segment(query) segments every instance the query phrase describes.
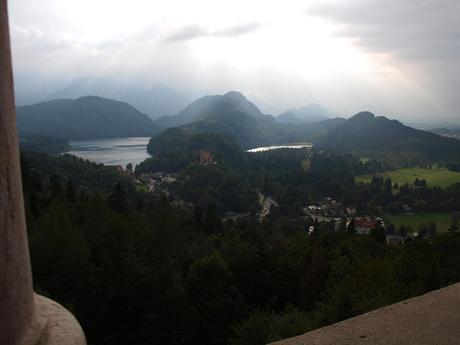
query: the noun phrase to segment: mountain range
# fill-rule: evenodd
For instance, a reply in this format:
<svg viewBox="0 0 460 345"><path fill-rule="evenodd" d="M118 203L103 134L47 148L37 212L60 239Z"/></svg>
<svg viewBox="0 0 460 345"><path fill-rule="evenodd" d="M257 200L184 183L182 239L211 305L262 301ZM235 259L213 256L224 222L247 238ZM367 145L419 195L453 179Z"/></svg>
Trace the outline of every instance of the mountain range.
<svg viewBox="0 0 460 345"><path fill-rule="evenodd" d="M317 148L345 152L416 152L433 156L460 156L460 141L406 126L400 122L366 112L359 113L347 120L340 118L330 118L321 120L326 114L322 111L317 114L297 111L293 112L300 122L294 123L281 123L272 116L264 114L239 92L231 91L222 95L204 96L191 103L176 115L160 118L155 122L129 104L101 97L89 96L76 99L60 99L17 108L19 131L24 133L58 139L88 139L110 137L148 136L157 135L161 138L157 142L168 142L168 136L177 137L177 127L184 133L193 134L208 133L221 134L232 139L244 149L267 145L297 142L313 142ZM155 150L150 144L150 150Z"/></svg>

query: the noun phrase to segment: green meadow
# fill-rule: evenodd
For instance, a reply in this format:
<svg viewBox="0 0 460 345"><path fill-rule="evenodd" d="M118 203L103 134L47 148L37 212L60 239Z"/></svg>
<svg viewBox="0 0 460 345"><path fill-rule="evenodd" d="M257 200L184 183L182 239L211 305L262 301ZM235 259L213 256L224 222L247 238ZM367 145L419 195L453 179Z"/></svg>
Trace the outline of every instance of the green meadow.
<svg viewBox="0 0 460 345"><path fill-rule="evenodd" d="M423 224L427 224L431 222L435 222L437 226L437 232L446 232L452 223L452 213L448 212L423 212L421 213L415 213L399 214L387 215L390 221L398 228L401 226L410 226L415 231L417 231L418 227Z"/></svg>
<svg viewBox="0 0 460 345"><path fill-rule="evenodd" d="M425 179L427 183L427 186L431 187L438 186L436 187L446 188L455 183L460 183L460 172L455 172L442 168L425 168L416 167L410 168L401 169L379 173L364 175L360 175L355 177L356 182L370 183L374 175L382 176L385 178L391 178L393 183L397 182L400 186L407 183L413 184L415 179Z"/></svg>

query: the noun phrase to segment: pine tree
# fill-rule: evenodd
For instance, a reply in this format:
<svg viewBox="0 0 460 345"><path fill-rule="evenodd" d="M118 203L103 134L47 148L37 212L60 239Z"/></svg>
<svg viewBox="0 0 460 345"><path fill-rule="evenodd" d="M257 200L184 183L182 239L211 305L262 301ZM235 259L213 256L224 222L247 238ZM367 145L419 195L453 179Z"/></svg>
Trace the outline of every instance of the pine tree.
<svg viewBox="0 0 460 345"><path fill-rule="evenodd" d="M222 222L219 216L216 203L212 202L208 205L207 209L206 214L204 221L204 229L205 233L210 234L214 234L221 233L223 230Z"/></svg>
<svg viewBox="0 0 460 345"><path fill-rule="evenodd" d="M125 192L121 184L117 183L115 186L113 191L108 198L108 201L113 211L119 213L126 213L128 209L128 200Z"/></svg>

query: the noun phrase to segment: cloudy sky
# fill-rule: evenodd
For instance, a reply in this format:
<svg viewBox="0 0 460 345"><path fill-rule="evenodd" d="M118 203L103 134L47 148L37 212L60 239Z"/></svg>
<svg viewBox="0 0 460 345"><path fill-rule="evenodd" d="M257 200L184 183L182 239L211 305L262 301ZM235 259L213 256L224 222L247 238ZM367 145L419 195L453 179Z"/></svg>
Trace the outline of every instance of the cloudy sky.
<svg viewBox="0 0 460 345"><path fill-rule="evenodd" d="M140 83L144 85L164 84L180 90L192 90L215 94L231 90L239 90L272 112L300 106L310 102L320 103L340 115L348 116L361 110L370 110L378 114L413 122L451 121L460 123L460 1L456 0L285 0L281 1L263 0L166 0L11 0L9 6L14 65L18 88L35 87L45 89L41 83L48 85L64 85L75 78L83 76L101 77Z"/></svg>

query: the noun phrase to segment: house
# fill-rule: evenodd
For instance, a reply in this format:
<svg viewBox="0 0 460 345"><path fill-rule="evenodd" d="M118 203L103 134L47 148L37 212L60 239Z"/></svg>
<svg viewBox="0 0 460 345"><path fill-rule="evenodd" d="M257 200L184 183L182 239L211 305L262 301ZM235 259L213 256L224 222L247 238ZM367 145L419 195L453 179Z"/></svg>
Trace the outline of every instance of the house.
<svg viewBox="0 0 460 345"><path fill-rule="evenodd" d="M354 219L355 229L358 234L369 234L369 233L372 229L376 228L379 223L377 220L369 218L370 217L358 217Z"/></svg>

